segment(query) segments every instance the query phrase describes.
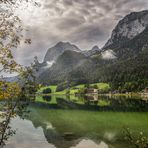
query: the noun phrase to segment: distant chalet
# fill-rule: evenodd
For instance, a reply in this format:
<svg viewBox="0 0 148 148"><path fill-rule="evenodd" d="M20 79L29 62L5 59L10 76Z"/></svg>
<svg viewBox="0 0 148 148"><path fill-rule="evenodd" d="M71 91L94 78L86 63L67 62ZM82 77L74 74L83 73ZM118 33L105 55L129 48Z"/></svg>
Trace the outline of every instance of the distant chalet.
<svg viewBox="0 0 148 148"><path fill-rule="evenodd" d="M86 94L98 94L98 89L91 88L87 88L89 89L86 89Z"/></svg>
<svg viewBox="0 0 148 148"><path fill-rule="evenodd" d="M143 91L143 93L148 93L148 87L146 87Z"/></svg>

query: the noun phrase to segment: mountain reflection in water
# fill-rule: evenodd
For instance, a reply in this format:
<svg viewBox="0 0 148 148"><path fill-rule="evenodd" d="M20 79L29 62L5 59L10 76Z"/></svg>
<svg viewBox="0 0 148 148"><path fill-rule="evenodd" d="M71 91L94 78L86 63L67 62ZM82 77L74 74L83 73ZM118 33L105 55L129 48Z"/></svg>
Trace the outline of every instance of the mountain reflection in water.
<svg viewBox="0 0 148 148"><path fill-rule="evenodd" d="M12 124L11 124L13 128L17 130L17 131L16 135L9 140L6 145L5 148L55 148L57 147L52 144L48 143L44 135L43 130L41 127L35 128L32 123L31 121L27 120L23 120L18 117L17 116L14 120L13 118ZM93 140L89 139L80 139L76 140L72 141L74 142L70 142L72 146L66 144L66 145L61 143L59 144L63 144L61 146L61 148L68 148L66 147L73 148L108 148L108 145L106 144L102 141L99 143L95 143ZM51 125L45 124L47 125L46 128L49 129L53 129ZM52 133L51 131L51 137L52 135L53 131ZM54 139L57 140L59 139Z"/></svg>
<svg viewBox="0 0 148 148"><path fill-rule="evenodd" d="M143 112L148 111L148 100L140 97L135 97L117 96L100 96L96 95L86 96L75 96L71 95L73 96L41 96L41 97L44 102L40 101L37 103L44 108L46 107L47 108L66 109L73 109L86 110L105 111L122 111L127 112L131 111L134 112L138 111L139 112Z"/></svg>

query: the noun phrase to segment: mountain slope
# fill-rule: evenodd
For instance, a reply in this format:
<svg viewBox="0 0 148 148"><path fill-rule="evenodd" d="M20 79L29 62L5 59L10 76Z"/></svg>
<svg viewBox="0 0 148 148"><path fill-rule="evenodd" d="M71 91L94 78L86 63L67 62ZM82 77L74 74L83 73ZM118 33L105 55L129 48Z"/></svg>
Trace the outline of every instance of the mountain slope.
<svg viewBox="0 0 148 148"><path fill-rule="evenodd" d="M47 62L56 61L56 60L58 57L59 56L65 51L69 50L74 51L81 52L81 51L78 47L74 45L69 43L70 42L60 42L58 43L53 47L49 49L48 50L44 58L44 62Z"/></svg>
<svg viewBox="0 0 148 148"><path fill-rule="evenodd" d="M122 45L126 42L132 39L144 31L148 26L148 10L144 10L146 11L137 12L133 12L130 14L126 16L120 21L119 22L113 31L111 37L106 44L105 43L104 49L109 48L113 48L118 47Z"/></svg>
<svg viewBox="0 0 148 148"><path fill-rule="evenodd" d="M70 72L78 67L88 60L85 55L79 52L68 50L67 51L63 51L65 52L59 56L56 61L56 63L54 63L52 67L43 72L39 77L40 82L45 84L52 83L58 83L64 81L66 81Z"/></svg>
<svg viewBox="0 0 148 148"><path fill-rule="evenodd" d="M88 56L88 57L93 55L98 52L101 52L101 48L100 50L98 46L94 46L91 50L85 51L84 52L85 55Z"/></svg>
<svg viewBox="0 0 148 148"><path fill-rule="evenodd" d="M142 52L142 50L148 47L148 26L143 32L137 35L137 36L130 40L126 42L122 45L120 43L120 46L116 47L113 48L113 50L120 59L124 59L125 61L125 59L133 57L138 56L138 54Z"/></svg>

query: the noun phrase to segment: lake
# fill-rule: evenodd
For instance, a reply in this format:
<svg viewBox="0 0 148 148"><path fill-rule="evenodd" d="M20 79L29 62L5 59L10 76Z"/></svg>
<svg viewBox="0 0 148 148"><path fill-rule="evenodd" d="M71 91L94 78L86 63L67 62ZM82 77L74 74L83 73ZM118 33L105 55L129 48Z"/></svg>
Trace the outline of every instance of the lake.
<svg viewBox="0 0 148 148"><path fill-rule="evenodd" d="M81 98L58 97L53 96L49 97L42 97L43 101L37 102L32 103L27 107L30 112L27 117L23 120L18 116L11 121L11 125L14 130L16 130L16 134L9 139L5 148L56 148L121 148L134 147L129 144L124 138L123 130L128 127L136 136L139 132L143 132L145 136L148 136L148 105L146 100L131 98L118 97L114 98L104 97L106 96L99 97L98 103L91 99Z"/></svg>

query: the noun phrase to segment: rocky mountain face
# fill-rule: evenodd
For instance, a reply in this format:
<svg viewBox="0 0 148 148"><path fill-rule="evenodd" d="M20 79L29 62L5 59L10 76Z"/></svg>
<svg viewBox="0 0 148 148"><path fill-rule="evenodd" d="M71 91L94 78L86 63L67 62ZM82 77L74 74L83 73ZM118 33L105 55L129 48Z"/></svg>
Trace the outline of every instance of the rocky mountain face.
<svg viewBox="0 0 148 148"><path fill-rule="evenodd" d="M137 55L141 53L144 48L147 47L148 41L148 10L144 10L146 11L137 12L133 12L130 14L126 16L120 21L119 22L113 31L111 37L108 41L103 48L103 51L110 50L112 50L116 55L119 60L124 60L132 57L136 57Z"/></svg>
<svg viewBox="0 0 148 148"><path fill-rule="evenodd" d="M88 57L93 55L99 52L101 52L101 49L97 46L95 46L90 50L82 52L87 56L88 56Z"/></svg>
<svg viewBox="0 0 148 148"><path fill-rule="evenodd" d="M101 50L98 46L94 46L91 51L100 51Z"/></svg>
<svg viewBox="0 0 148 148"><path fill-rule="evenodd" d="M104 49L118 47L116 46L121 46L126 42L133 39L138 35L144 31L148 26L148 10L144 10L146 11L137 12L133 12L130 14L126 16L120 21L119 22L113 31L111 37L106 44L105 43Z"/></svg>
<svg viewBox="0 0 148 148"><path fill-rule="evenodd" d="M81 51L78 47L74 45L69 43L70 42L61 42L57 43L54 47L48 49L48 50L44 58L44 62L48 62L47 63L51 62L56 61L59 56L64 53L64 51L70 50L71 51L81 52Z"/></svg>
<svg viewBox="0 0 148 148"><path fill-rule="evenodd" d="M42 63L40 63L37 61L35 62L35 66L38 70L38 72L36 74L37 77L41 77L39 76L42 75L42 74L47 72L45 71L49 71L50 68L56 63L57 63L58 58L63 54L64 54L65 51L70 51L81 52L81 50L76 46L68 42L60 42L58 43L54 46L48 49L48 50L45 55L44 59Z"/></svg>

